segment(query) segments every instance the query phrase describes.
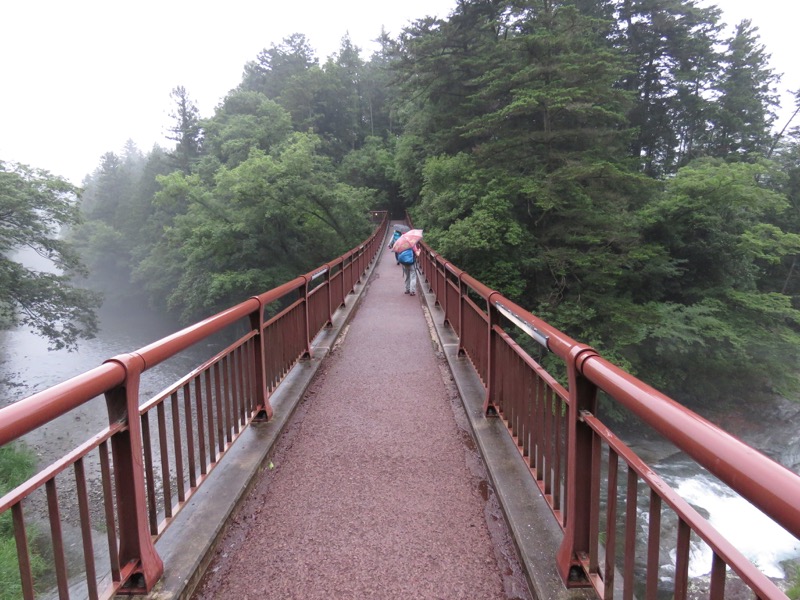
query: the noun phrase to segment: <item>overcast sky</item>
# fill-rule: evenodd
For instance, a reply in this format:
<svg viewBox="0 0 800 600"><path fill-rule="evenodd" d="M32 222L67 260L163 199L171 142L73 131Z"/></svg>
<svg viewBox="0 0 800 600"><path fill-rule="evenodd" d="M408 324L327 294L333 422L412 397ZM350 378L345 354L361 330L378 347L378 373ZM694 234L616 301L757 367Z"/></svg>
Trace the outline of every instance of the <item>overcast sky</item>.
<svg viewBox="0 0 800 600"><path fill-rule="evenodd" d="M145 153L155 144L168 145L162 136L170 124L170 90L183 84L205 118L212 115L215 106L241 79L243 66L262 50L298 31L306 35L321 61L338 50L342 37L347 33L367 58L375 48L372 42L384 27L393 38L410 21L428 15L447 17L457 0L306 0L299 2L268 0L231 0L213 4L200 0L140 0L133 2L101 0L9 0L2 8L3 25L0 40L0 160L22 162L66 177L77 184L97 167L104 152L119 152L129 138ZM796 3L785 0L701 0L704 5L715 4L723 9L725 22L731 25L751 17L773 58L772 67L784 75L781 90L800 88L800 67L797 63Z"/></svg>

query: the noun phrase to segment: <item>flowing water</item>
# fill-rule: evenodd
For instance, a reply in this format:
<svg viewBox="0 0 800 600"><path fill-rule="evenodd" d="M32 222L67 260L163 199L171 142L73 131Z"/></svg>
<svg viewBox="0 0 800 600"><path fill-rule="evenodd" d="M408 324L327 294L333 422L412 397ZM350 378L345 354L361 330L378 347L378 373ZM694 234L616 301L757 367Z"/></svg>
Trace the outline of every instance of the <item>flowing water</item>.
<svg viewBox="0 0 800 600"><path fill-rule="evenodd" d="M661 478L702 515L746 557L768 577L774 580L792 579L793 572L800 564L800 541L766 516L758 509L669 443L639 438L634 430L627 435L629 445L658 473ZM703 414L705 418L794 472L800 472L800 403L783 399L775 399L768 402L739 404ZM690 560L690 578L705 578L711 571L712 552L706 544L693 542ZM647 507L643 505L640 509L643 519Z"/></svg>

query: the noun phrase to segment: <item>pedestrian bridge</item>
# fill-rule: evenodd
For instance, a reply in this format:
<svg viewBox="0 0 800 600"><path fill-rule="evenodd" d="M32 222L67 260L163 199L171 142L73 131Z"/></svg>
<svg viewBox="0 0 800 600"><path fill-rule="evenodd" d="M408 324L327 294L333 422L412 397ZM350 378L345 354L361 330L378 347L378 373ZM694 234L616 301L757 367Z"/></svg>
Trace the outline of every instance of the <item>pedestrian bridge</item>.
<svg viewBox="0 0 800 600"><path fill-rule="evenodd" d="M108 427L86 433L73 450L0 499L0 526L13 530L17 563L10 598L104 598L127 595L149 598L721 598L730 597L787 598L781 583L767 577L652 469L597 415L600 394L627 411L649 432L682 451L796 537L800 537L800 477L630 375L468 275L423 244L418 296L406 295L393 254L385 250L390 225L384 213L375 213L376 232L355 249L311 272L147 346L107 360L99 367L0 410L0 445L7 445L50 422L87 406L107 412ZM154 367L195 346L214 348L206 361L151 399L139 397L140 384ZM699 555L711 556L707 569L696 568Z"/></svg>

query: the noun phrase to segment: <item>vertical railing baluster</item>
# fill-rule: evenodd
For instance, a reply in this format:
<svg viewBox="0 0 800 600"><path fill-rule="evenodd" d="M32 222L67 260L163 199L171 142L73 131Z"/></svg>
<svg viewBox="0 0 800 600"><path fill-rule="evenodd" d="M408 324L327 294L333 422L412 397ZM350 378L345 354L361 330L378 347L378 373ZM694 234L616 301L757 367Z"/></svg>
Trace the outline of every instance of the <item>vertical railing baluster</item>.
<svg viewBox="0 0 800 600"><path fill-rule="evenodd" d="M562 498L562 484L566 477L562 469L564 453L564 432L566 425L565 412L563 403L557 399L556 405L556 425L554 439L554 443L555 451L553 465L553 508L561 513L561 525L564 526L565 513L563 509Z"/></svg>
<svg viewBox="0 0 800 600"><path fill-rule="evenodd" d="M609 449L608 456L608 465L606 513L605 565L603 570L604 592L604 600L612 600L614 595L616 561L617 507L618 502L617 495L619 458L615 450ZM598 440L600 436L595 436Z"/></svg>
<svg viewBox="0 0 800 600"><path fill-rule="evenodd" d="M543 441L542 445L543 449L543 460L541 476L544 482L544 490L546 494L551 494L551 478L549 474L553 458L552 436L553 418L553 394L551 389L542 382L544 394L543 429Z"/></svg>
<svg viewBox="0 0 800 600"><path fill-rule="evenodd" d="M200 473L202 477L208 473L206 457L206 440L205 429L207 425L204 416L203 385L203 381L199 373L194 379L194 383L195 395L194 402L196 410L196 418L198 441L198 456L200 464Z"/></svg>
<svg viewBox="0 0 800 600"><path fill-rule="evenodd" d="M215 437L216 427L214 419L214 402L212 389L211 372L211 368L208 368L203 372L204 378L206 401L206 412L208 431L208 441L209 465L213 465L216 461L216 444Z"/></svg>
<svg viewBox="0 0 800 600"><path fill-rule="evenodd" d="M157 506L155 484L155 477L152 450L152 442L150 433L149 418L149 414L143 414L140 418L140 423L142 432L144 465L146 486L148 513L148 522L151 535L157 535L158 531L157 512Z"/></svg>
<svg viewBox="0 0 800 600"><path fill-rule="evenodd" d="M324 275L325 278L323 284L326 288L327 310L326 308L327 317L325 325L326 328L332 328L333 324L332 320L333 318L333 314L335 310L333 306L332 287L332 266L330 262L326 266L326 271Z"/></svg>
<svg viewBox="0 0 800 600"><path fill-rule="evenodd" d="M623 585L623 600L633 600L634 596L634 586L637 526L638 484L638 477L634 469L629 466L627 470L626 503L625 538Z"/></svg>
<svg viewBox="0 0 800 600"><path fill-rule="evenodd" d="M212 368L214 385L213 389L214 391L213 395L214 399L216 424L217 456L223 453L225 446L225 419L221 386L220 366L220 362L215 362Z"/></svg>
<svg viewBox="0 0 800 600"><path fill-rule="evenodd" d="M539 391L535 417L536 453L535 467L538 480L543 481L544 475L545 453L545 438L544 433L545 429L544 425L546 417L547 395L547 388L544 381L540 379L539 386Z"/></svg>
<svg viewBox="0 0 800 600"><path fill-rule="evenodd" d="M646 600L657 600L658 596L659 569L660 563L659 559L661 535L661 499L655 490L651 489L650 496L650 502L648 524L648 544L646 578Z"/></svg>
<svg viewBox="0 0 800 600"><path fill-rule="evenodd" d="M240 396L240 413L239 417L242 428L249 422L249 417L250 413L248 408L250 395L250 387L248 374L251 359L250 354L251 343L252 339L248 339L239 350L239 368L238 372Z"/></svg>
<svg viewBox="0 0 800 600"><path fill-rule="evenodd" d="M197 485L197 471L194 434L194 425L196 422L193 413L191 397L191 381L187 381L182 387L183 395L184 419L186 438L189 483L190 489L194 489Z"/></svg>
<svg viewBox="0 0 800 600"><path fill-rule="evenodd" d="M104 510L109 557L112 579L115 582L119 582L121 578L121 571L118 552L117 533L114 510L111 469L109 457L108 442L103 442L98 448L100 460Z"/></svg>
<svg viewBox="0 0 800 600"><path fill-rule="evenodd" d="M727 569L724 561L715 551L713 554L711 574L710 579L709 596L709 600L723 600L725 596L726 570Z"/></svg>
<svg viewBox="0 0 800 600"><path fill-rule="evenodd" d="M241 372L242 352L242 347L236 347L231 354L232 359L231 368L232 404L232 422L235 435L240 432L240 428L243 424L243 412L240 407L242 403L241 381L240 376Z"/></svg>
<svg viewBox="0 0 800 600"><path fill-rule="evenodd" d="M12 514L12 519L14 527L14 534L17 552L22 591L24 600L32 600L35 598L34 585L30 555L22 505L20 501L11 506Z"/></svg>
<svg viewBox="0 0 800 600"><path fill-rule="evenodd" d="M601 514L600 507L602 494L601 489L602 480L600 476L602 457L602 444L599 436L593 436L591 445L592 449L589 473L589 479L590 489L588 506L589 510L588 520L589 524L589 547L583 552L588 554L589 562L589 574L600 574L600 556L599 552L600 536L600 518Z"/></svg>
<svg viewBox="0 0 800 600"><path fill-rule="evenodd" d="M162 487L162 499L166 518L172 518L171 474L170 472L169 455L167 433L165 411L164 403L157 404L157 416L158 430Z"/></svg>
<svg viewBox="0 0 800 600"><path fill-rule="evenodd" d="M79 458L74 464L74 468L76 483L76 491L79 513L79 517L82 539L87 589L88 596L90 600L98 600L97 582L94 557L94 552L92 540L92 531L87 488L83 458Z"/></svg>
<svg viewBox="0 0 800 600"><path fill-rule="evenodd" d="M528 465L531 448L531 437L530 428L531 412L534 393L535 378L535 373L531 370L525 369L523 376L523 383L521 392L522 404L520 419L521 420L522 450L522 455L525 460Z"/></svg>
<svg viewBox="0 0 800 600"><path fill-rule="evenodd" d="M679 516L676 546L675 573L674 584L674 600L686 600L688 594L690 549L691 533L690 526Z"/></svg>
<svg viewBox="0 0 800 600"><path fill-rule="evenodd" d="M302 334L304 338L305 349L303 354L303 358L309 358L312 356L311 341L310 318L309 309L310 311L309 300L309 289L310 279L306 274L305 279L305 283L299 290L303 308L302 313L303 320L302 329Z"/></svg>
<svg viewBox="0 0 800 600"><path fill-rule="evenodd" d="M232 442L233 423L232 404L232 395L230 371L231 367L231 355L225 355L220 359L221 383L221 395L224 417L224 425L225 439L228 445Z"/></svg>
<svg viewBox="0 0 800 600"><path fill-rule="evenodd" d="M173 445L176 475L176 481L178 501L180 503L184 502L186 498L185 493L185 477L183 459L182 439L180 423L180 415L177 390L170 395L173 438Z"/></svg>
<svg viewBox="0 0 800 600"><path fill-rule="evenodd" d="M56 575L59 598L65 600L69 599L67 567L66 562L61 525L61 519L58 501L55 479L51 478L45 483L52 544L54 564Z"/></svg>
<svg viewBox="0 0 800 600"><path fill-rule="evenodd" d="M249 339L245 346L245 361L243 373L246 391L245 396L246 399L244 408L246 417L249 421L254 415L257 380L255 373L255 343L260 340L260 336Z"/></svg>

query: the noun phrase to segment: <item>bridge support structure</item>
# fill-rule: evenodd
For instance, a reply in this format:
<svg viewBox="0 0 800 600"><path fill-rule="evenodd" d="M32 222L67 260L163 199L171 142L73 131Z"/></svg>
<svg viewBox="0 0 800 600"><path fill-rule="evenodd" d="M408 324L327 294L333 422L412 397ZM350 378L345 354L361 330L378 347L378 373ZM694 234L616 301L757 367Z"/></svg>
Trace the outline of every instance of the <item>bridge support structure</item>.
<svg viewBox="0 0 800 600"><path fill-rule="evenodd" d="M146 503L145 474L142 462L142 432L139 414L139 386L141 375L145 368L145 360L139 355L134 353L115 357L105 362L119 363L125 370L125 381L120 385L105 393L110 425L127 420L127 429L110 438L115 475L117 509L119 526L118 563L121 569L111 575L122 582L117 594L138 594L150 591L163 574L164 568L162 560L156 550L147 526L149 521Z"/></svg>
<svg viewBox="0 0 800 600"><path fill-rule="evenodd" d="M591 514L592 490L598 489L593 478L599 477L599 470L593 468L593 445L597 439L590 427L584 423L581 414L585 411L596 414L597 402L597 387L582 375L581 366L588 357L597 356L597 352L589 346L577 344L570 350L568 364L569 400L567 426L567 445L565 493L566 503L564 510L565 525L563 539L556 557L558 572L567 587L584 587L589 585L588 577L584 571L582 557L589 557L590 563L598 561L591 551L592 528L597 526Z"/></svg>

